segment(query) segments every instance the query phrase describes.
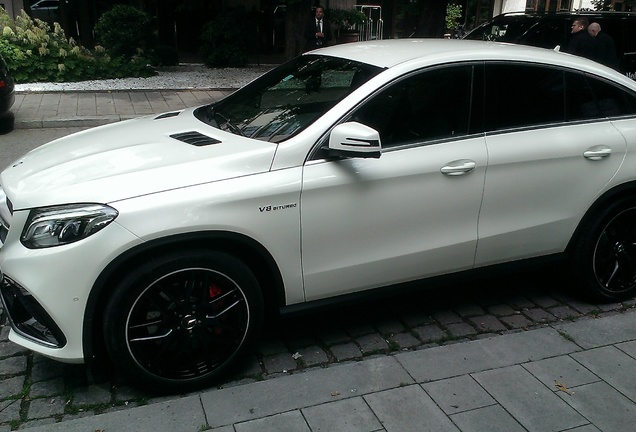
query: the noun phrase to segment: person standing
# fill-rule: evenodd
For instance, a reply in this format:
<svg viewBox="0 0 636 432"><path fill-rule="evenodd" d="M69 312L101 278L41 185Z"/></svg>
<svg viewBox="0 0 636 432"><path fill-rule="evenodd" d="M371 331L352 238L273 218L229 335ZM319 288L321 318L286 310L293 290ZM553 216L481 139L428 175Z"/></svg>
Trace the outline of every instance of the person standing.
<svg viewBox="0 0 636 432"><path fill-rule="evenodd" d="M565 52L576 55L588 58L592 58L594 55L594 40L587 31L587 29L589 22L586 17L576 18L571 27L571 33L572 35L567 45Z"/></svg>
<svg viewBox="0 0 636 432"><path fill-rule="evenodd" d="M619 65L614 40L605 32L601 31L601 27L599 23L594 22L588 25L588 33L594 38L594 55L591 59L617 70Z"/></svg>
<svg viewBox="0 0 636 432"><path fill-rule="evenodd" d="M316 6L314 17L310 18L305 27L304 33L306 41L306 50L310 50L320 48L326 45L332 38L332 34L330 26L327 20L325 20L324 13L324 8L321 6Z"/></svg>

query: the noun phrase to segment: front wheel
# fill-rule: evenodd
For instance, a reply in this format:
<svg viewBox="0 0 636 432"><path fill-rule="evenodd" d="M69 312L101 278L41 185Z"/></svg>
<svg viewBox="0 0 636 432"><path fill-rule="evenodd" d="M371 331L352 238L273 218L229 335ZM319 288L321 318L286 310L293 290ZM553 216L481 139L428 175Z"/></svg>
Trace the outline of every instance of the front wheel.
<svg viewBox="0 0 636 432"><path fill-rule="evenodd" d="M619 301L633 296L636 291L636 199L625 199L610 206L593 220L587 223L575 250L572 261L574 278L585 287L587 292L594 300L607 301Z"/></svg>
<svg viewBox="0 0 636 432"><path fill-rule="evenodd" d="M135 378L157 390L175 392L190 391L210 385L227 371L252 342L263 322L263 300L257 281L247 266L233 256L214 251L193 251L167 255L145 263L125 278L115 288L105 310L104 333L107 349L113 361Z"/></svg>

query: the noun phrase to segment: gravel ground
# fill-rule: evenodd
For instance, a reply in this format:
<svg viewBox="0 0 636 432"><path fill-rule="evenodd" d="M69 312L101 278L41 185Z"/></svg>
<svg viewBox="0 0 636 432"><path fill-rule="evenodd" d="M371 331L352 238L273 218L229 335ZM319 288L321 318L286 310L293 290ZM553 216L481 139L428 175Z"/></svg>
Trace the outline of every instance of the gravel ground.
<svg viewBox="0 0 636 432"><path fill-rule="evenodd" d="M67 83L28 83L16 85L16 92L55 92L78 91L145 90L161 89L177 90L200 89L232 89L241 87L275 66L276 65L263 65L238 68L211 69L199 64L183 64L178 66L158 68L158 75L146 78L133 78L96 80Z"/></svg>

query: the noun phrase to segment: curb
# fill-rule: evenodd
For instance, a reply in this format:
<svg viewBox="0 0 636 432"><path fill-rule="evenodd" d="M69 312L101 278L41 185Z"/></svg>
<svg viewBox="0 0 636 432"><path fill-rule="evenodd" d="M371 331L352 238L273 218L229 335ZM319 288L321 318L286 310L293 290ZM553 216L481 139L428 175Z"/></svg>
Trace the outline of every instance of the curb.
<svg viewBox="0 0 636 432"><path fill-rule="evenodd" d="M15 95L38 94L63 93L129 93L152 92L156 92L203 91L228 91L233 92L239 89L239 87L229 87L225 88L221 87L187 87L167 88L149 88L119 89L66 89L62 88L41 90L37 89L33 90L25 89L15 89Z"/></svg>
<svg viewBox="0 0 636 432"><path fill-rule="evenodd" d="M55 128L82 127L95 127L130 119L138 117L136 116L128 116L112 115L110 116L80 117L59 118L52 120L43 119L41 120L16 120L14 124L14 129L32 129Z"/></svg>

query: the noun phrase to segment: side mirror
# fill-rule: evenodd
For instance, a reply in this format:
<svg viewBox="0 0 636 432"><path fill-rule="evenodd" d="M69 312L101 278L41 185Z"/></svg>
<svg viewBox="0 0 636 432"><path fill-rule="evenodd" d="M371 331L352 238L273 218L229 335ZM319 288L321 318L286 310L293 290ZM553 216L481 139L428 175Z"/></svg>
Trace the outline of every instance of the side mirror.
<svg viewBox="0 0 636 432"><path fill-rule="evenodd" d="M329 139L329 153L336 156L348 157L377 158L381 157L381 145L379 133L374 129L362 124L355 122L348 122L336 126L331 132Z"/></svg>

